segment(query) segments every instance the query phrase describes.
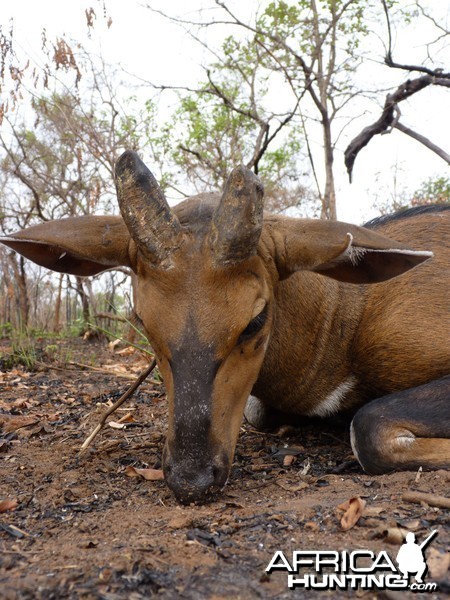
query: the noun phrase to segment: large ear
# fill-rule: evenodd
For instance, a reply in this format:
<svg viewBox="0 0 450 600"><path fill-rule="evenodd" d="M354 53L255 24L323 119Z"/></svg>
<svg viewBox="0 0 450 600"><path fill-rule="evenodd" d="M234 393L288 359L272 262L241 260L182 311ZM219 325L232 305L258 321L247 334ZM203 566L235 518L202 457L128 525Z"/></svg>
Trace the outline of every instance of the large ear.
<svg viewBox="0 0 450 600"><path fill-rule="evenodd" d="M343 282L354 283L375 283L387 280L403 273L433 256L433 252L411 250L406 246L372 230L345 223L332 221L285 218L267 222L267 228L274 245L275 261L281 278L286 278L295 271L308 270L320 273Z"/></svg>
<svg viewBox="0 0 450 600"><path fill-rule="evenodd" d="M118 266L131 266L129 254L130 235L121 217L111 216L82 216L46 222L23 230L6 237L0 237L1 242L38 264L54 271L82 276L94 275L102 271Z"/></svg>

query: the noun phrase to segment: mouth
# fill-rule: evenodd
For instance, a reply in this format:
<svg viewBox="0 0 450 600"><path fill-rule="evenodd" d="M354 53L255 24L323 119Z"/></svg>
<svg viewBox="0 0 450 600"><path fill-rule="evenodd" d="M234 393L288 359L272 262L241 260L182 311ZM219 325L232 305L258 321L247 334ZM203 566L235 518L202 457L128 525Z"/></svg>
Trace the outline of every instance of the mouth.
<svg viewBox="0 0 450 600"><path fill-rule="evenodd" d="M189 488L185 488L182 495L174 491L174 494L177 500L180 504L187 505L204 505L209 504L215 501L219 498L223 488L217 488L215 487L208 490L200 492L196 490L190 490Z"/></svg>
<svg viewBox="0 0 450 600"><path fill-rule="evenodd" d="M216 500L223 490L228 480L230 466L220 461L220 466L216 461L202 465L201 468L192 468L192 463L183 463L179 464L169 461L164 463L163 467L165 479L168 486L174 494L177 500L182 504L206 504Z"/></svg>

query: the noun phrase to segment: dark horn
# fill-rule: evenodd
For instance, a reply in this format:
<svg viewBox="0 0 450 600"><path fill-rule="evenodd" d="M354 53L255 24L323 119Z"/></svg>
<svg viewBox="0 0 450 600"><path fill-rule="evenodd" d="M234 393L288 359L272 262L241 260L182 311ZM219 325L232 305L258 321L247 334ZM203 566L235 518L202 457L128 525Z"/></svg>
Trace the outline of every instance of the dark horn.
<svg viewBox="0 0 450 600"><path fill-rule="evenodd" d="M256 175L243 165L234 169L228 179L221 200L213 215L210 237L211 248L218 263L224 265L237 263L255 254L258 242L261 234L263 222L263 188L262 184Z"/></svg>
<svg viewBox="0 0 450 600"><path fill-rule="evenodd" d="M125 151L118 160L115 169L115 178L118 200L121 213L125 223L131 235L144 255L153 263L163 267L168 266L167 262L174 249L180 244L182 235L182 228L176 216L171 210L160 187L150 171L135 152Z"/></svg>

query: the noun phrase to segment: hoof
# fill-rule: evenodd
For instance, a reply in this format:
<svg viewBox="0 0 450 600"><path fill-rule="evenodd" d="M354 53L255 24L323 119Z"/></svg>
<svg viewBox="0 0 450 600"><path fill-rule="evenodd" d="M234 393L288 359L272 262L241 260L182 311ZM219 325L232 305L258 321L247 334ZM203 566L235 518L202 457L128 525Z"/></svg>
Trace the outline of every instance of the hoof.
<svg viewBox="0 0 450 600"><path fill-rule="evenodd" d="M269 412L267 408L257 397L253 396L249 396L244 411L244 416L248 423L257 429L262 430L267 428L269 423Z"/></svg>

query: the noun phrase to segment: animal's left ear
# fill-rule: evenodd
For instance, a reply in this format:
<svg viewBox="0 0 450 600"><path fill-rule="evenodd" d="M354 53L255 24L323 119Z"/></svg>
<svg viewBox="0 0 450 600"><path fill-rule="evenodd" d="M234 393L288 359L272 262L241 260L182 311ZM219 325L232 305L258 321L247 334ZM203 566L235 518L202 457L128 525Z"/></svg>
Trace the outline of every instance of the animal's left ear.
<svg viewBox="0 0 450 600"><path fill-rule="evenodd" d="M375 283L387 280L403 273L433 256L433 252L412 250L405 246L372 230L345 223L332 221L284 218L268 224L268 232L275 246L275 261L281 278L286 278L295 271L306 270L317 272L343 282L354 283Z"/></svg>

